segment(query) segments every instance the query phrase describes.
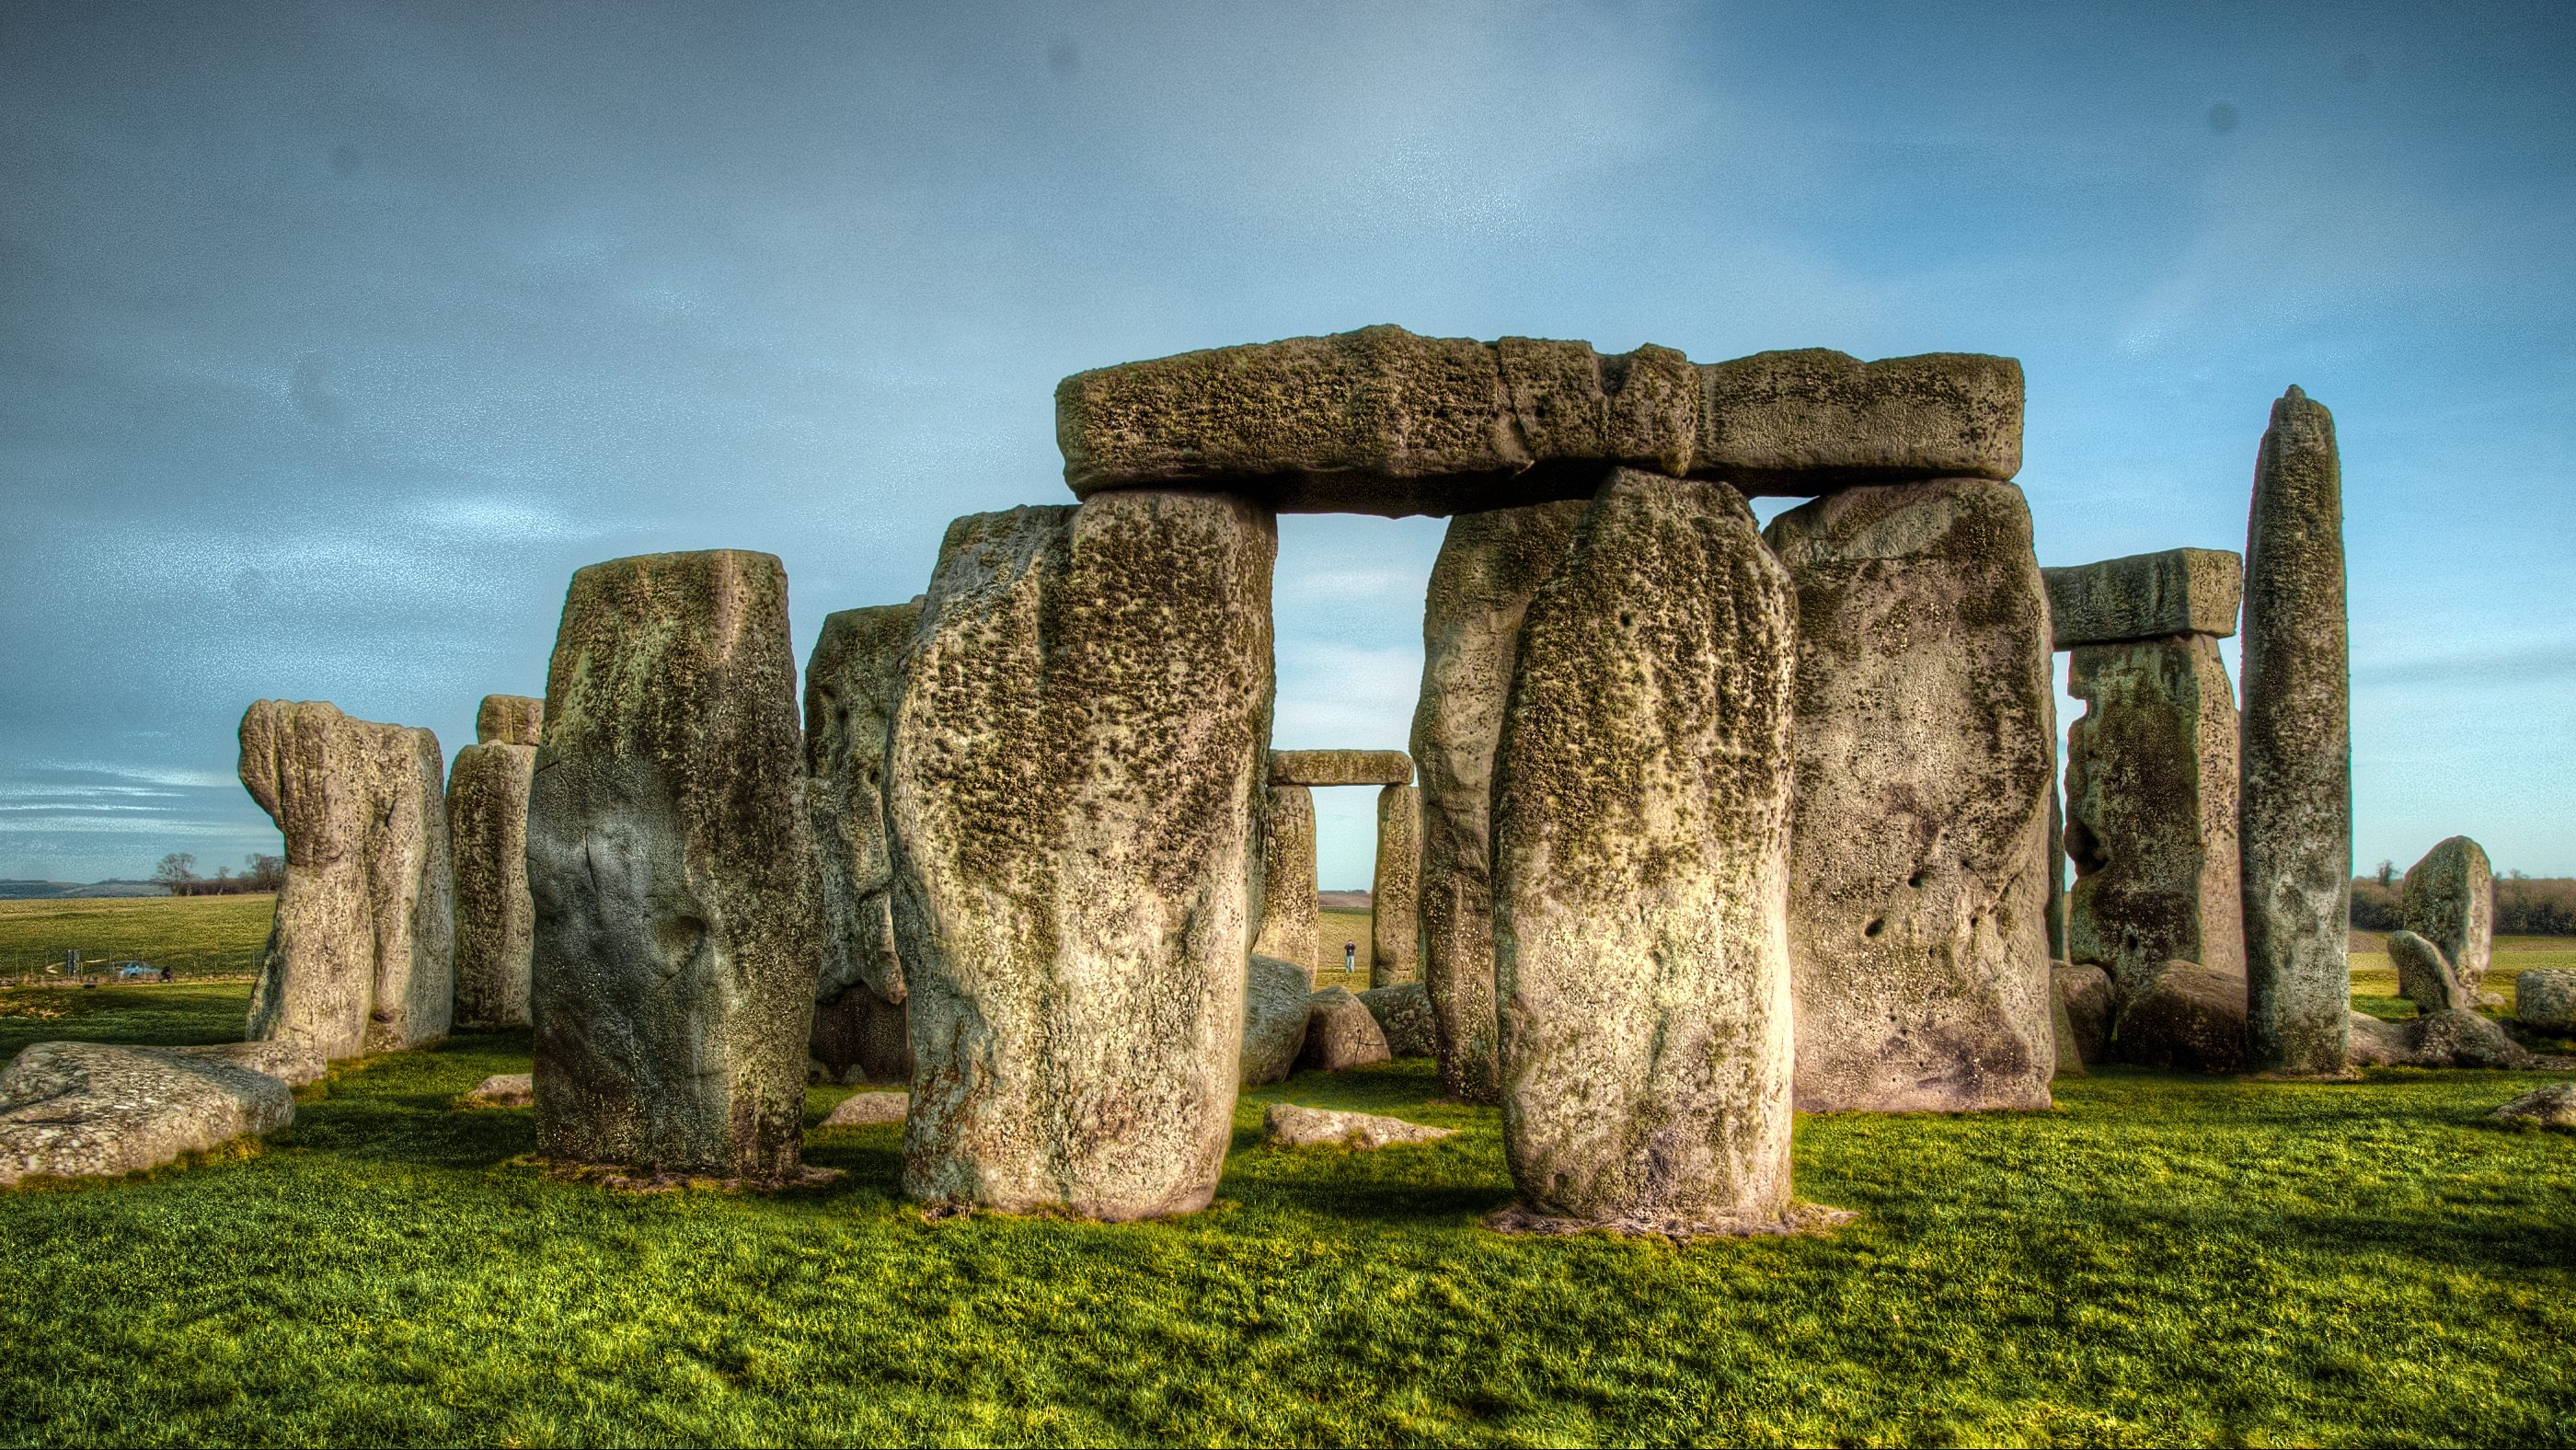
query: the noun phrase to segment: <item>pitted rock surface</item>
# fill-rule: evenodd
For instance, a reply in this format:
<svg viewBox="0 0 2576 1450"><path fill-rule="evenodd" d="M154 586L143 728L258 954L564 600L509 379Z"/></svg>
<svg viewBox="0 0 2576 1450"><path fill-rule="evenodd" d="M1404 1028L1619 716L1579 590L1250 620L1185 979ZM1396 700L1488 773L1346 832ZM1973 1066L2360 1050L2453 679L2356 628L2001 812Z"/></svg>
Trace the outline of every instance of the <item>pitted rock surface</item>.
<svg viewBox="0 0 2576 1450"><path fill-rule="evenodd" d="M1021 1211L1050 1206L1110 1221L1191 1212L1211 1200L1228 1145L1244 1043L1246 970L1272 677L1270 580L1277 541L1271 516L1238 497L1121 490L1080 505L971 516L951 524L927 600L894 736L888 810L895 843L896 933L909 985L915 1067L902 1188L917 1199Z"/></svg>
<svg viewBox="0 0 2576 1450"><path fill-rule="evenodd" d="M2517 1126L2525 1123L2544 1128L2576 1132L2576 1083L2561 1082L2548 1085L2510 1100L2492 1115L2496 1121Z"/></svg>
<svg viewBox="0 0 2576 1450"><path fill-rule="evenodd" d="M267 1133L293 1122L294 1106L289 1083L250 1064L276 1061L277 1043L250 1043L184 1051L78 1042L44 1042L26 1047L0 1075L0 1188L28 1179L115 1175L147 1169L244 1136Z"/></svg>
<svg viewBox="0 0 2576 1450"><path fill-rule="evenodd" d="M1294 964L1255 954L1248 961L1239 1081L1243 1087L1285 1081L1290 1075L1305 1044L1310 1014L1312 990L1307 970Z"/></svg>
<svg viewBox="0 0 2576 1450"><path fill-rule="evenodd" d="M2517 1020L2539 1030L2576 1035L2576 970L2558 969L2524 970L2516 975L2514 1008Z"/></svg>
<svg viewBox="0 0 2576 1450"><path fill-rule="evenodd" d="M1386 1062L1392 1055L1385 1035L1367 1005L1345 989L1336 986L1311 994L1304 1042L1296 1062L1296 1071L1338 1071Z"/></svg>
<svg viewBox="0 0 2576 1450"><path fill-rule="evenodd" d="M2053 992L2062 1006L2082 1064L2097 1065L2113 1061L2110 1053L2111 1027L2117 1004L2111 980L2101 968L2055 961L2051 969Z"/></svg>
<svg viewBox="0 0 2576 1450"><path fill-rule="evenodd" d="M2119 1061L2147 1067L2174 1068L2212 1074L2231 1074L2246 1070L2247 981L2242 971L2184 961L2170 962L2147 988L2130 997L2120 1010L2113 1030L2112 1051Z"/></svg>
<svg viewBox="0 0 2576 1450"><path fill-rule="evenodd" d="M446 794L446 816L455 885L454 934L455 1026L476 1029L522 1028L530 1025L529 1001L534 909L526 874L526 823L537 747L512 740L486 740L460 750L451 768ZM484 715L493 715L493 701L518 697L486 697Z"/></svg>
<svg viewBox="0 0 2576 1450"><path fill-rule="evenodd" d="M1320 928L1317 874L1315 807L1310 787L1272 782L1266 793L1262 832L1262 908L1252 950L1257 954L1298 964L1311 974L1316 966Z"/></svg>
<svg viewBox="0 0 2576 1450"><path fill-rule="evenodd" d="M1645 1215L1717 1222L1776 1218L1789 1206L1792 1030L1785 932L1796 612L1788 575L1764 547L1749 508L1734 489L1622 470L1604 481L1561 562L1530 599L1504 720L1493 785L1493 906L1506 1155L1525 1206L1542 1216L1609 1222Z"/></svg>
<svg viewBox="0 0 2576 1450"><path fill-rule="evenodd" d="M2495 913L2493 873L2487 855L2474 840L2456 835L2437 844L2406 873L2401 891L2401 918L2406 928L2437 946L2460 984L2474 1001L2491 964Z"/></svg>
<svg viewBox="0 0 2576 1450"><path fill-rule="evenodd" d="M329 1062L315 1049L306 1043L278 1040L157 1049L182 1056L206 1058L249 1069L277 1079L291 1087L301 1087L320 1080L329 1073Z"/></svg>
<svg viewBox="0 0 2576 1450"><path fill-rule="evenodd" d="M1365 1006L1381 1030L1391 1056L1399 1058L1436 1056L1436 1034L1428 992L1423 983L1416 981L1372 989L1357 994L1357 999Z"/></svg>
<svg viewBox="0 0 2576 1450"><path fill-rule="evenodd" d="M2055 649L2195 635L2226 637L2236 634L2242 591L2242 565L2239 556L2228 551L2184 548L2041 571L2049 594Z"/></svg>
<svg viewBox="0 0 2576 1450"><path fill-rule="evenodd" d="M910 1059L904 1008L907 992L893 935L891 909L891 862L886 822L885 775L894 714L903 688L905 662L924 601L918 596L904 604L845 610L827 616L807 665L804 696L805 751L823 911L823 961L816 988L818 1002L810 1051L838 1077L887 1082L909 1081Z"/></svg>
<svg viewBox="0 0 2576 1450"><path fill-rule="evenodd" d="M1271 785L1334 786L1375 785L1404 787L1413 781L1413 764L1404 751L1382 750L1301 750L1271 752L1269 759Z"/></svg>
<svg viewBox="0 0 2576 1450"><path fill-rule="evenodd" d="M532 1073L490 1074L459 1099L461 1106L480 1108L517 1108L534 1106L535 1096Z"/></svg>
<svg viewBox="0 0 2576 1450"><path fill-rule="evenodd" d="M1264 1109L1263 1143L1278 1147L1343 1146L1363 1150L1430 1142L1453 1136L1456 1132L1379 1115L1318 1109L1274 1102Z"/></svg>
<svg viewBox="0 0 2576 1450"><path fill-rule="evenodd" d="M1376 851L1372 884L1370 978L1372 987L1381 989L1420 981L1419 881L1421 858L1420 833L1420 791L1412 785L1388 785L1379 792Z"/></svg>
<svg viewBox="0 0 2576 1450"><path fill-rule="evenodd" d="M2054 750L2054 695L2047 609L2023 497L2011 484L1952 479L1838 493L1778 516L1765 533L1798 589L1797 798L1789 915L1797 1004L1797 1102L1806 1111L2031 1109L2049 1106L2054 1046L2046 933L2047 831Z"/></svg>
<svg viewBox="0 0 2576 1450"><path fill-rule="evenodd" d="M2523 1070L2534 1065L2534 1058L2492 1020L2472 1010L2454 1009L2427 1013L2403 1025L2413 1066Z"/></svg>
<svg viewBox="0 0 2576 1450"><path fill-rule="evenodd" d="M438 742L426 729L353 720L328 703L263 700L250 705L240 725L240 778L284 836L287 870L250 1003L248 1037L307 1043L330 1060L426 1045L447 1035L453 1010L454 891Z"/></svg>
<svg viewBox="0 0 2576 1450"><path fill-rule="evenodd" d="M820 911L801 757L785 570L774 556L739 550L638 556L586 567L572 577L550 667L544 732L531 789L527 863L536 916L533 981L538 1148L551 1161L758 1182L785 1182L800 1176L806 1056L820 952Z"/></svg>

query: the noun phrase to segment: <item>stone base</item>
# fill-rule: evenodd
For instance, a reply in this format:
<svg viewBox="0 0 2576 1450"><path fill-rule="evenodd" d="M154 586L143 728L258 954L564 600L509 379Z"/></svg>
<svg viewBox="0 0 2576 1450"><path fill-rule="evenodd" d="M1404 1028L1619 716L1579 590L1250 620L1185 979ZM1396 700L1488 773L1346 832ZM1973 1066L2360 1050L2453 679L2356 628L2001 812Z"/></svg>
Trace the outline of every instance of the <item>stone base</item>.
<svg viewBox="0 0 2576 1450"><path fill-rule="evenodd" d="M1821 1235L1855 1219L1855 1212L1798 1202L1773 1219L1694 1219L1661 1217L1650 1214L1621 1215L1599 1220L1548 1216L1515 1203L1486 1217L1483 1227L1511 1235L1558 1236L1597 1232L1619 1237L1661 1239L1676 1243L1715 1238L1737 1239L1776 1236Z"/></svg>

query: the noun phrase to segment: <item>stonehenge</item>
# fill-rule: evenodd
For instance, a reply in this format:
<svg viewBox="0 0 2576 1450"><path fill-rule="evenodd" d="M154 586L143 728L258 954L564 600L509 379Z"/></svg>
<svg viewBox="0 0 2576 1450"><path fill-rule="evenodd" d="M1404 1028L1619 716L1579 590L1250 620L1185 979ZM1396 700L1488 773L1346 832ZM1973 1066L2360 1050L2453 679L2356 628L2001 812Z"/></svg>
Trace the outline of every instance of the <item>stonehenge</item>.
<svg viewBox="0 0 2576 1450"><path fill-rule="evenodd" d="M1269 755L1269 778L1273 787L1362 786L1402 787L1411 784L1414 766L1405 752L1389 750L1339 750L1273 750Z"/></svg>
<svg viewBox="0 0 2576 1450"><path fill-rule="evenodd" d="M906 657L924 602L919 596L904 604L845 610L826 616L807 666L804 691L804 748L823 911L823 952L809 1052L837 1078L891 1083L909 1080L910 1056L905 1006L907 989L893 935L891 899L892 864L885 817L885 769L894 715L902 690Z"/></svg>
<svg viewBox="0 0 2576 1450"><path fill-rule="evenodd" d="M1261 907L1252 953L1297 964L1311 979L1316 967L1320 928L1319 917L1315 809L1311 787L1303 784L1273 782L1266 791L1260 829L1261 875Z"/></svg>
<svg viewBox="0 0 2576 1450"><path fill-rule="evenodd" d="M1371 982L1379 986L1412 979L1417 958L1414 900L1418 850L1414 813L1413 763L1404 751L1343 749L1270 751L1267 758L1268 785L1262 834L1263 903L1253 949L1256 954L1302 965L1311 979L1321 965L1314 787L1380 785L1378 842L1372 888Z"/></svg>
<svg viewBox="0 0 2576 1450"><path fill-rule="evenodd" d="M525 875L528 795L542 720L542 701L516 696L485 696L477 715L477 743L459 750L449 772L445 813L454 873L454 1026L479 1029L523 1028L530 1025L529 986L534 910Z"/></svg>
<svg viewBox="0 0 2576 1450"><path fill-rule="evenodd" d="M69 1041L36 1043L19 1052L0 1075L0 1189L30 1178L68 1178L115 1175L156 1167L183 1155L285 1127L295 1118L291 1084L320 1077L323 1062L316 1048L300 1040L278 1040L171 1049Z"/></svg>
<svg viewBox="0 0 2576 1450"><path fill-rule="evenodd" d="M447 1035L453 1007L453 888L439 746L430 730L350 719L329 703L262 700L249 705L240 725L239 779L284 836L287 869L250 1002L248 1039L305 1043L330 1060L428 1045Z"/></svg>

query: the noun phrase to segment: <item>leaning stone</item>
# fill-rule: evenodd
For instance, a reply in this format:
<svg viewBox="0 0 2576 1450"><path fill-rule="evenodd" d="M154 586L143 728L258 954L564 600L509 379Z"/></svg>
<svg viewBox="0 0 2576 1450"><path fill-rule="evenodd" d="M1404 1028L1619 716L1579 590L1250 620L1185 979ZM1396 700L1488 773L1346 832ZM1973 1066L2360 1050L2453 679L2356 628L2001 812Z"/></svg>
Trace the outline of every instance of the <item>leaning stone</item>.
<svg viewBox="0 0 2576 1450"><path fill-rule="evenodd" d="M455 1026L479 1029L523 1028L530 1025L529 996L534 910L526 875L526 832L529 792L537 752L533 737L522 743L516 732L535 730L543 704L513 696L486 696L476 743L457 752L445 796L455 884Z"/></svg>
<svg viewBox="0 0 2576 1450"><path fill-rule="evenodd" d="M1305 1044L1311 1010L1312 989L1307 970L1294 964L1259 955L1249 957L1239 1079L1243 1087L1285 1081L1290 1075Z"/></svg>
<svg viewBox="0 0 2576 1450"><path fill-rule="evenodd" d="M2384 947L2398 976L2399 994L2416 1005L2425 1014L2450 1010L2475 1009L2475 998L2460 981L2440 948L2415 932L2398 930L2387 935Z"/></svg>
<svg viewBox="0 0 2576 1450"><path fill-rule="evenodd" d="M2066 857L2061 783L2053 780L2049 795L2048 840L2044 855L2049 893L2044 918L2048 949L2052 962L2062 963L2068 960L2065 870Z"/></svg>
<svg viewBox="0 0 2576 1450"><path fill-rule="evenodd" d="M900 1092L862 1092L850 1096L834 1107L818 1126L825 1129L833 1129L903 1123L907 1117L908 1094Z"/></svg>
<svg viewBox="0 0 2576 1450"><path fill-rule="evenodd" d="M2110 978L2101 968L2058 962L2052 964L2051 975L2054 996L2064 1007L2082 1065L2095 1065L2111 1061L2109 1050L2112 1020L2117 1002Z"/></svg>
<svg viewBox="0 0 2576 1450"><path fill-rule="evenodd" d="M2542 969L2522 971L2515 976L2514 1016L2526 1026L2546 1032L2576 1035L2576 970Z"/></svg>
<svg viewBox="0 0 2576 1450"><path fill-rule="evenodd" d="M2404 1025L2413 1064L2426 1067L2521 1069L2533 1066L2533 1056L2519 1045L2497 1023L2473 1011L2456 1009L2428 1013Z"/></svg>
<svg viewBox="0 0 2576 1450"><path fill-rule="evenodd" d="M823 956L810 1051L841 1079L855 1071L866 1081L908 1081L910 1065L904 1007L907 990L892 932L890 860L884 794L885 771L894 713L903 687L904 665L924 601L919 596L908 603L840 611L826 617L805 671L804 746L823 911Z"/></svg>
<svg viewBox="0 0 2576 1450"><path fill-rule="evenodd" d="M2347 937L2351 872L2351 794L2347 626L2339 464L2331 415L2294 386L2276 403L2258 455L2246 554L2240 837L2252 1066L2295 1075L2337 1075L2346 1067L2349 1031Z"/></svg>
<svg viewBox="0 0 2576 1450"><path fill-rule="evenodd" d="M1309 1001L1309 1014L1304 1041L1296 1063L1297 1071L1338 1071L1386 1062L1392 1057L1387 1038L1366 1005L1344 988L1334 987L1313 993Z"/></svg>
<svg viewBox="0 0 2576 1450"><path fill-rule="evenodd" d="M1565 556L1587 504L1570 502L1460 516L1450 522L1429 581L1424 620L1425 659L1420 697L1411 732L1412 755L1420 771L1421 845L1418 898L1423 974L1434 1014L1442 1091L1453 1101L1498 1104L1489 828L1491 783L1504 706L1512 684L1521 625L1530 597Z"/></svg>
<svg viewBox="0 0 2576 1450"><path fill-rule="evenodd" d="M1371 985L1378 989L1420 980L1419 872L1420 868L1420 791L1412 785L1388 785L1379 792L1376 849L1371 901Z"/></svg>
<svg viewBox="0 0 2576 1450"><path fill-rule="evenodd" d="M2120 1061L2136 1065L2215 1074L2232 1074L2246 1070L2247 985L2243 971L2176 960L2120 1009L2113 1031L2112 1050Z"/></svg>
<svg viewBox="0 0 2576 1450"><path fill-rule="evenodd" d="M459 1099L461 1106L480 1108L516 1108L533 1106L535 1099L532 1073L514 1073L490 1075Z"/></svg>
<svg viewBox="0 0 2576 1450"><path fill-rule="evenodd" d="M1957 476L2009 481L2020 467L2024 387L2016 359L1944 352L1865 363L1829 349L1768 352L1702 367L1701 429L1690 472L1697 477L1722 478L1754 494L1814 494L1835 487Z"/></svg>
<svg viewBox="0 0 2576 1450"><path fill-rule="evenodd" d="M1318 787L1368 785L1403 786L1411 784L1414 769L1410 758L1404 751L1373 750L1308 750L1270 752L1270 784Z"/></svg>
<svg viewBox="0 0 2576 1450"><path fill-rule="evenodd" d="M1391 1056L1398 1058L1433 1057L1436 1053L1436 1034L1429 996L1423 983L1417 981L1377 988L1357 994L1357 999L1365 1006L1381 1030Z"/></svg>
<svg viewBox="0 0 2576 1450"><path fill-rule="evenodd" d="M429 730L352 720L328 703L263 700L250 705L240 725L240 778L284 836L287 873L250 1001L249 1038L305 1042L330 1059L423 1046L447 1035L453 1008L453 888L438 742Z"/></svg>
<svg viewBox="0 0 2576 1450"><path fill-rule="evenodd" d="M2229 551L2183 548L2042 571L2049 595L2055 648L2062 651L2075 647L2195 635L2224 638L2236 634L2242 590L2242 568L2239 556Z"/></svg>
<svg viewBox="0 0 2576 1450"><path fill-rule="evenodd" d="M257 1071L297 1088L320 1080L328 1074L329 1064L316 1049L302 1042L272 1040L165 1049L184 1057L206 1058Z"/></svg>
<svg viewBox="0 0 2576 1450"><path fill-rule="evenodd" d="M1778 516L1765 534L1797 586L1797 791L1789 918L1797 1002L1797 1104L1809 1112L2046 1108L2054 1048L2045 921L2048 892L2047 831L2055 733L2048 617L2023 496L2009 483L1952 479L1838 493Z"/></svg>
<svg viewBox="0 0 2576 1450"><path fill-rule="evenodd" d="M1312 974L1317 959L1320 930L1314 801L1310 787L1274 784L1268 788L1262 835L1263 896L1259 927L1252 947L1254 953L1298 964Z"/></svg>
<svg viewBox="0 0 2576 1450"><path fill-rule="evenodd" d="M2169 959L2240 969L2243 959L2238 841L2238 718L2226 668L2212 637L2195 635L2169 639L2077 647L2070 658L2068 691L2089 706L2067 733L2065 847L2079 874L2066 903L2070 960L2104 966L2123 995L2142 989Z"/></svg>
<svg viewBox="0 0 2576 1450"><path fill-rule="evenodd" d="M507 744L534 747L540 743L543 719L543 701L539 698L497 694L484 697L479 705L476 728L478 744Z"/></svg>
<svg viewBox="0 0 2576 1450"><path fill-rule="evenodd" d="M2453 836L2436 845L2404 875L2399 913L2404 926L2439 948L2460 986L2473 998L2479 992L2490 965L2495 914L2493 874L2486 852L2466 836Z"/></svg>
<svg viewBox="0 0 2576 1450"><path fill-rule="evenodd" d="M1608 1222L1642 1214L1726 1225L1775 1220L1789 1207L1792 1033L1785 928L1797 605L1786 572L1764 547L1749 507L1734 489L1621 470L1604 481L1566 556L1528 604L1493 783L1493 904L1506 1155L1523 1204L1536 1215Z"/></svg>
<svg viewBox="0 0 2576 1450"><path fill-rule="evenodd" d="M2513 1126L2527 1126L2576 1132L2576 1083L2561 1082L2547 1085L2509 1101L2492 1115L2495 1121Z"/></svg>
<svg viewBox="0 0 2576 1450"><path fill-rule="evenodd" d="M80 1042L43 1042L24 1048L0 1076L0 1188L31 1178L67 1178L125 1174L165 1164L183 1155L286 1126L295 1117L291 1089L280 1078L218 1055Z"/></svg>
<svg viewBox="0 0 2576 1450"><path fill-rule="evenodd" d="M820 945L820 915L800 753L785 571L776 557L739 550L638 556L586 567L573 575L552 659L528 825L528 875L537 910L532 987L538 1150L551 1161L760 1182L785 1182L800 1175L804 1075Z"/></svg>
<svg viewBox="0 0 2576 1450"><path fill-rule="evenodd" d="M1276 1102L1264 1108L1263 1143L1278 1147L1345 1146L1361 1150L1436 1141L1454 1135L1455 1130L1420 1125L1385 1116L1310 1108Z"/></svg>
<svg viewBox="0 0 2576 1450"><path fill-rule="evenodd" d="M912 1198L1022 1212L1049 1206L1111 1221L1196 1211L1212 1198L1229 1142L1241 1058L1263 758L1271 708L1273 519L1250 503L1222 495L1116 491L1074 508L1023 509L958 519L943 542L897 720L887 802L896 847L896 936L909 983L915 1066L902 1184Z"/></svg>

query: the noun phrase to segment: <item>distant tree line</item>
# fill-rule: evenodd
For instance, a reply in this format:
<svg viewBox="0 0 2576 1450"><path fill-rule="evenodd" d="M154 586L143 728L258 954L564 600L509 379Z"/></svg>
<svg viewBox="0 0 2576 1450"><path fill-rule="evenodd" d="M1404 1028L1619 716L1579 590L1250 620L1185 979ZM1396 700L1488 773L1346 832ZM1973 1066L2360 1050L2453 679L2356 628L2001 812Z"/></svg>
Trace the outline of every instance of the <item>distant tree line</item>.
<svg viewBox="0 0 2576 1450"><path fill-rule="evenodd" d="M270 892L281 889L285 878L285 861L282 855L252 853L245 857L243 870L238 874L229 866L218 867L213 878L196 875L196 858L188 852L164 855L150 880L167 888L174 896L186 896Z"/></svg>
<svg viewBox="0 0 2576 1450"><path fill-rule="evenodd" d="M2576 935L2576 878L2532 878L2511 871L2495 880L2496 933L2524 935ZM2353 884L2350 923L2356 929L2376 931L2401 930L2400 902L2403 882L2391 862L2382 862L2374 875L2356 878Z"/></svg>

